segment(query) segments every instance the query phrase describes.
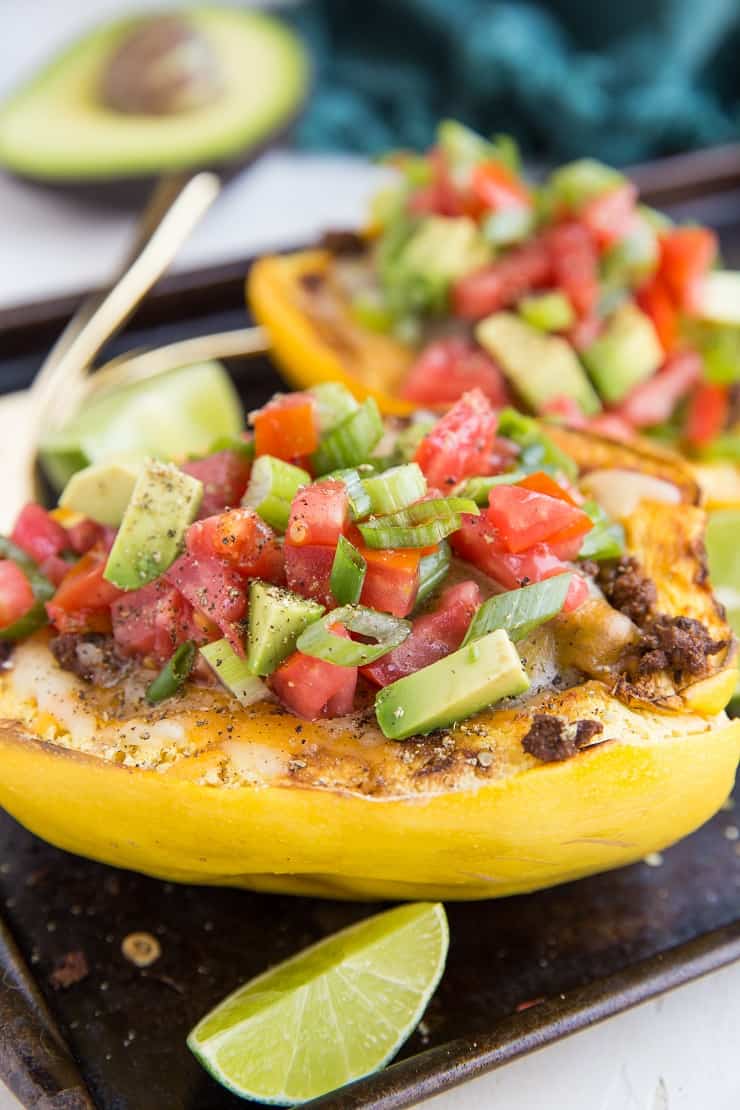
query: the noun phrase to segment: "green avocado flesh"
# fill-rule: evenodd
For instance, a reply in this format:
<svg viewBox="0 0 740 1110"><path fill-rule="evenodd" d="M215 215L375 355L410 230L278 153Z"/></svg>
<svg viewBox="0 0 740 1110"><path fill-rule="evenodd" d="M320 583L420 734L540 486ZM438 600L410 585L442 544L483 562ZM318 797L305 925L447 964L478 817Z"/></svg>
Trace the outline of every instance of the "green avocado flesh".
<svg viewBox="0 0 740 1110"><path fill-rule="evenodd" d="M142 176L232 160L264 141L272 132L286 125L297 112L308 90L308 61L299 40L280 22L256 12L233 8L203 7L186 12L195 30L207 41L219 63L223 92L199 108L164 116L123 114L105 106L99 95L101 76L113 54L138 23L130 18L95 30L70 47L0 107L0 164L18 173L49 180L87 180Z"/></svg>
<svg viewBox="0 0 740 1110"><path fill-rule="evenodd" d="M92 465L76 472L65 487L59 502L60 506L79 513L98 523L114 527L120 525L132 495L141 466L133 462L111 462Z"/></svg>
<svg viewBox="0 0 740 1110"><path fill-rule="evenodd" d="M114 460L130 460L148 457L179 458L189 455L205 454L219 437L238 437L243 428L241 403L226 370L216 361L181 368L136 384L94 397L86 403L80 414L62 429L48 436L41 444L41 460L48 479L56 489L65 488L73 473L90 464Z"/></svg>
<svg viewBox="0 0 740 1110"><path fill-rule="evenodd" d="M505 630L498 629L463 647L444 658L383 688L376 697L376 714L379 725L386 737L399 740L449 726L476 713L502 698L517 695L527 690L530 684L518 654Z"/></svg>
<svg viewBox="0 0 740 1110"><path fill-rule="evenodd" d="M104 571L104 577L122 590L135 590L162 575L179 555L184 547L185 532L196 516L203 494L203 483L170 464L151 459L144 463L139 473Z"/></svg>

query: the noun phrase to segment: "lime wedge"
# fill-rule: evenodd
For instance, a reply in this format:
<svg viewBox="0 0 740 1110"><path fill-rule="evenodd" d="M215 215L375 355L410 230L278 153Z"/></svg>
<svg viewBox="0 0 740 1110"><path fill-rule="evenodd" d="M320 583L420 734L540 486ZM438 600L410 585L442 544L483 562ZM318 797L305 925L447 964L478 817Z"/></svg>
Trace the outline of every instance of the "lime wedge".
<svg viewBox="0 0 740 1110"><path fill-rule="evenodd" d="M448 944L448 926L442 904L418 903L398 907L352 926L316 944L245 984L202 1019L189 1035L188 1046L212 1076L240 1097L281 1105L301 1103L375 1071L391 1059L416 1026L443 972Z"/></svg>
<svg viewBox="0 0 740 1110"><path fill-rule="evenodd" d="M709 512L706 541L711 580L716 594L726 609L728 620L736 635L740 637L740 508L729 508ZM736 691L736 697L740 692L740 684Z"/></svg>
<svg viewBox="0 0 740 1110"><path fill-rule="evenodd" d="M49 480L58 489L63 488L73 473L87 465L113 459L129 459L146 457L175 458L206 452L214 440L221 436L237 436L243 428L242 406L230 378L222 365L212 361L184 367L136 384L108 392L90 400L78 415L63 428L47 438L41 445L41 459Z"/></svg>

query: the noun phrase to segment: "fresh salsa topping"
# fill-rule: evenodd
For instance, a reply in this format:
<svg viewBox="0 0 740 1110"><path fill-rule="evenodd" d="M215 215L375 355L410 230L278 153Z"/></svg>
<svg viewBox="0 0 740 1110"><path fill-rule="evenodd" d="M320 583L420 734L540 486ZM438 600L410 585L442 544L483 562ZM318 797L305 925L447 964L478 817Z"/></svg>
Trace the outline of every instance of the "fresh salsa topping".
<svg viewBox="0 0 740 1110"><path fill-rule="evenodd" d="M491 142L449 119L439 125L436 144L426 154L394 153L386 159L398 172L398 181L384 189L373 202L364 255L337 256L333 270L356 319L366 327L392 335L417 350L401 388L401 396L418 404L444 408L476 388L497 407L509 403L620 439L639 429L701 456L740 458L737 393L740 388L740 274L721 270L716 236L709 228L677 225L639 201L637 188L619 172L588 158L560 167L538 185L525 180L513 140L500 137Z"/></svg>
<svg viewBox="0 0 740 1110"><path fill-rule="evenodd" d="M594 561L624 557L624 530L581 485L577 465L533 418L507 408L496 410L480 387L467 391L445 415L383 425L373 401L359 404L344 387L335 384L276 398L249 418L253 431L200 459L183 462L98 463L74 475L57 511L28 504L9 539L0 540L0 638L18 640L49 624L52 636L90 635L151 673L145 696L153 706L175 695L188 682L219 684L243 707L270 696L299 716L313 719L347 715L374 698L378 724L388 738L401 739L448 725L529 688L526 644L542 625L604 596L594 582Z"/></svg>

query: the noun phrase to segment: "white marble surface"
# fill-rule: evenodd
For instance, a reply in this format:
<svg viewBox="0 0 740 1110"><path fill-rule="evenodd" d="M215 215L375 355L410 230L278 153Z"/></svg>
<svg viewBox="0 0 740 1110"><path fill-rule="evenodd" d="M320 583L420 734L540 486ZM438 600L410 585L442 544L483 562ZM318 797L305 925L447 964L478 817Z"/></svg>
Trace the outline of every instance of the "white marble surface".
<svg viewBox="0 0 740 1110"><path fill-rule="evenodd" d="M517 1110L736 1110L740 1104L740 1061L737 1042L740 1025L740 965L735 965L430 1101L435 1110L469 1110L496 1107ZM277 151L230 185L184 252L177 265L187 268L242 256L267 248L309 239L324 226L357 222L379 171L353 159L301 157ZM104 280L125 247L132 217L100 208L84 210L72 200L0 177L0 307L80 289ZM54 0L0 0L0 95L53 48L56 43L91 20L122 9L121 0L92 0L74 6ZM23 398L0 405L0 472L8 484L15 436L21 434ZM0 1088L0 1108L18 1106L7 1091Z"/></svg>

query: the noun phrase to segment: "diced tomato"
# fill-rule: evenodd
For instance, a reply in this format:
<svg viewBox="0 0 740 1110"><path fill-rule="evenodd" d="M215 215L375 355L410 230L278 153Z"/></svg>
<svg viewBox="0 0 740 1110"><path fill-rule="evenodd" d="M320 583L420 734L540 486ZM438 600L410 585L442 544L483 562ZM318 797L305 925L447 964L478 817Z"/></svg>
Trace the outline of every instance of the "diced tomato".
<svg viewBox="0 0 740 1110"><path fill-rule="evenodd" d="M651 427L663 423L669 419L679 401L683 399L700 380L703 372L702 360L695 351L685 350L672 354L655 375L632 390L618 408L618 415L635 428Z"/></svg>
<svg viewBox="0 0 740 1110"><path fill-rule="evenodd" d="M422 553L419 549L380 550L367 548L358 544L358 548L366 561L367 569L360 600L363 605L386 612L399 617L405 617L413 608L418 590L419 580L419 565Z"/></svg>
<svg viewBox="0 0 740 1110"><path fill-rule="evenodd" d="M634 434L634 428L617 412L607 412L591 419L588 424L589 430L605 437L620 441L629 440Z"/></svg>
<svg viewBox="0 0 740 1110"><path fill-rule="evenodd" d="M430 485L445 489L467 476L488 474L492 472L491 459L497 423L497 417L488 400L478 388L465 394L430 431L417 448L415 459L424 473Z"/></svg>
<svg viewBox="0 0 740 1110"><path fill-rule="evenodd" d="M563 572L569 569L545 544L538 544L524 553L516 554L509 552L491 522L484 514L478 517L463 516L461 528L450 536L451 545L459 556L472 563L506 589L513 589Z"/></svg>
<svg viewBox="0 0 740 1110"><path fill-rule="evenodd" d="M528 475L517 483L518 487L524 488L562 500L573 506L579 506L583 500L579 492L571 486L566 486L558 482L547 473L540 471Z"/></svg>
<svg viewBox="0 0 740 1110"><path fill-rule="evenodd" d="M637 196L637 187L629 182L625 183L589 201L580 211L579 217L594 238L600 248L605 249L621 239L630 231L635 218L635 203Z"/></svg>
<svg viewBox="0 0 740 1110"><path fill-rule="evenodd" d="M433 214L450 217L457 217L465 214L467 208L466 199L462 191L457 187L452 178L443 152L436 147L429 152L428 159L432 172L432 180L429 184L416 189L410 198L408 206L410 212L419 215Z"/></svg>
<svg viewBox="0 0 740 1110"><path fill-rule="evenodd" d="M665 280L657 273L637 291L636 298L639 307L648 315L652 322L664 351L668 355L674 350L678 341L679 327L679 314Z"/></svg>
<svg viewBox="0 0 740 1110"><path fill-rule="evenodd" d="M692 310L697 286L710 268L717 254L718 245L715 233L708 228L700 227L678 227L665 232L660 235L661 256L659 274L666 284L676 305L686 310Z"/></svg>
<svg viewBox="0 0 740 1110"><path fill-rule="evenodd" d="M113 634L117 644L127 654L153 657L158 663L167 660L179 644L189 639L204 643L211 638L194 619L194 609L180 592L161 578L139 589L123 594L113 605L111 610Z"/></svg>
<svg viewBox="0 0 740 1110"><path fill-rule="evenodd" d="M497 531L506 549L515 554L519 554L552 537L562 540L584 534L593 526L590 519L584 512L563 499L518 486L500 485L490 491L489 500L488 519Z"/></svg>
<svg viewBox="0 0 740 1110"><path fill-rule="evenodd" d="M234 450L225 450L203 458L187 462L180 468L186 473L198 479L203 483L204 491L199 511L199 518L206 518L227 508L239 505L247 487L251 466L250 461Z"/></svg>
<svg viewBox="0 0 740 1110"><path fill-rule="evenodd" d="M280 584L284 579L283 553L276 535L253 509L242 507L224 512L194 523L188 530L186 537L186 547L189 553L195 556L211 557L216 556L224 559L234 566L246 577L256 577Z"/></svg>
<svg viewBox="0 0 740 1110"><path fill-rule="evenodd" d="M554 285L567 295L579 318L589 318L595 309L599 296L598 261L593 239L586 226L574 221L569 221L552 227L545 235Z"/></svg>
<svg viewBox="0 0 740 1110"><path fill-rule="evenodd" d="M51 555L58 555L69 546L67 534L64 528L56 521L39 504L29 503L21 510L11 534L11 540L36 562L41 563Z"/></svg>
<svg viewBox="0 0 740 1110"><path fill-rule="evenodd" d="M702 382L697 388L690 398L684 431L685 437L693 447L703 447L709 444L726 426L729 408L729 395L727 387Z"/></svg>
<svg viewBox="0 0 740 1110"><path fill-rule="evenodd" d="M361 674L379 686L384 686L440 659L459 648L474 614L481 601L481 594L477 583L466 581L447 588L442 594L435 611L417 618L413 623L413 630L404 642L374 663L361 668Z"/></svg>
<svg viewBox="0 0 740 1110"><path fill-rule="evenodd" d="M542 408L543 414L562 419L570 428L586 428L588 421L580 406L572 397L560 395L547 402Z"/></svg>
<svg viewBox="0 0 740 1110"><path fill-rule="evenodd" d="M48 579L55 587L58 587L70 569L70 563L60 556L56 555L51 555L38 566L44 577Z"/></svg>
<svg viewBox="0 0 740 1110"><path fill-rule="evenodd" d="M121 596L122 591L104 579L103 575L108 555L97 549L93 549L72 566L62 580L53 598L46 605L49 617L60 632L107 631L110 627L110 606Z"/></svg>
<svg viewBox="0 0 740 1110"><path fill-rule="evenodd" d="M358 674L357 667L343 667L299 653L294 651L273 674L271 681L272 688L284 706L296 714L309 720L347 715L352 709ZM348 637L347 631L337 624L332 630L336 635Z"/></svg>
<svg viewBox="0 0 740 1110"><path fill-rule="evenodd" d="M90 519L84 519L71 526L65 528L67 539L67 546L78 555L84 554L97 544L104 543L105 528Z"/></svg>
<svg viewBox="0 0 740 1110"><path fill-rule="evenodd" d="M330 546L311 545L295 546L286 544L284 549L285 569L288 587L302 596L313 599L328 607L334 607L336 603L331 592L330 583L331 572L335 555L335 548Z"/></svg>
<svg viewBox="0 0 740 1110"><path fill-rule="evenodd" d="M257 456L267 454L286 460L293 460L300 456L309 456L317 449L319 438L319 425L316 399L308 393L296 393L278 396L251 417L255 435L255 449Z"/></svg>
<svg viewBox="0 0 740 1110"><path fill-rule="evenodd" d="M10 560L2 560L0 564L0 628L5 629L22 617L33 607L35 600L32 588L26 576L18 566Z"/></svg>
<svg viewBox="0 0 740 1110"><path fill-rule="evenodd" d="M244 579L231 564L220 558L195 557L186 552L165 573L164 578L180 592L191 605L211 622L219 627L239 654L243 654L243 645L238 624L245 615L247 604L247 586Z"/></svg>
<svg viewBox="0 0 740 1110"><path fill-rule="evenodd" d="M588 583L582 575L574 573L563 606L563 611L567 613L575 610L581 606L590 595L590 591Z"/></svg>
<svg viewBox="0 0 740 1110"><path fill-rule="evenodd" d="M478 214L486 210L496 211L514 208L532 208L532 196L530 191L519 177L501 162L491 161L476 164L471 171L470 192Z"/></svg>
<svg viewBox="0 0 740 1110"><path fill-rule="evenodd" d="M507 404L509 395L504 375L494 361L481 349L468 339L460 336L449 336L431 342L421 353L412 366L401 389L401 396L422 405L447 405L455 402L467 391L474 388L480 389L497 409Z"/></svg>
<svg viewBox="0 0 740 1110"><path fill-rule="evenodd" d="M573 325L565 334L565 338L569 341L576 351L581 352L590 346L598 337L603 329L604 321L595 310L578 320Z"/></svg>
<svg viewBox="0 0 740 1110"><path fill-rule="evenodd" d="M551 253L543 241L538 239L514 248L492 264L460 278L452 288L452 301L454 314L465 319L476 320L513 304L530 291L547 285L552 277Z"/></svg>
<svg viewBox="0 0 740 1110"><path fill-rule="evenodd" d="M343 482L336 480L324 480L301 488L293 499L286 536L286 545L329 545L336 546L340 535L345 532L349 523L349 502L346 487Z"/></svg>

